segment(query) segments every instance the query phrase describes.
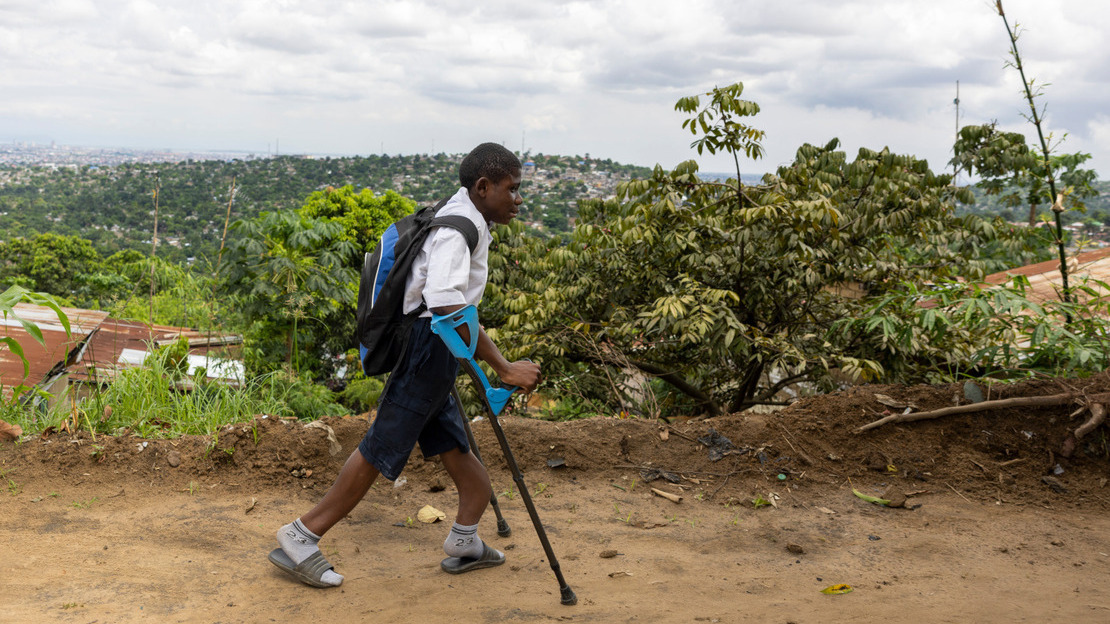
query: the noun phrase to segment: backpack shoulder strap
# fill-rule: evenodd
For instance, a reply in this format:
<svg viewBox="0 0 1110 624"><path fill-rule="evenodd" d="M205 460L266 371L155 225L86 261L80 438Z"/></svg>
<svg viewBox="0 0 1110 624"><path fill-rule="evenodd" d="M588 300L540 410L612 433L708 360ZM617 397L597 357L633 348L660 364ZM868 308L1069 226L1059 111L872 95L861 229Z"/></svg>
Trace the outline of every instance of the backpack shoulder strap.
<svg viewBox="0 0 1110 624"><path fill-rule="evenodd" d="M432 227L449 227L458 231L464 235L470 252L473 253L477 245L479 234L475 225L469 218L459 215L447 215L443 216L437 216L432 223Z"/></svg>

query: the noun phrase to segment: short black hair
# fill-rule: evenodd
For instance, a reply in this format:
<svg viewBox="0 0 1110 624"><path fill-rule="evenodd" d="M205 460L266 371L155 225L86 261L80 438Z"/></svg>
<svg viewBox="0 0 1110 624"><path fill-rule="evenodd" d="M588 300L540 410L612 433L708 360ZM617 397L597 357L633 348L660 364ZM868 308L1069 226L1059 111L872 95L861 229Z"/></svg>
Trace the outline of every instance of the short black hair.
<svg viewBox="0 0 1110 624"><path fill-rule="evenodd" d="M488 142L477 146L462 160L459 170L460 184L469 190L480 178L484 177L495 183L520 172L522 168L521 163L515 154L500 144Z"/></svg>

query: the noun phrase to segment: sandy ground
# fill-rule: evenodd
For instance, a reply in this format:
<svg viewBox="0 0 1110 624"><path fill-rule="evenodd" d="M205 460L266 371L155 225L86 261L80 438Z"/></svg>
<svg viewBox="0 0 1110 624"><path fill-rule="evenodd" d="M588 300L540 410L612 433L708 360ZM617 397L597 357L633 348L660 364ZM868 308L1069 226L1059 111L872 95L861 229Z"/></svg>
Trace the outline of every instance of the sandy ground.
<svg viewBox="0 0 1110 624"><path fill-rule="evenodd" d="M509 558L501 567L454 576L441 572L442 543L454 514L455 493L439 463L414 456L403 483L378 482L357 509L325 537L322 550L346 580L340 589L319 590L298 584L265 560L277 529L319 501L366 426L357 417L327 421L343 450L332 456L326 430L260 418L212 438L151 441L56 434L0 445L0 622L522 622L545 621L592 622L1100 622L1110 621L1110 518L1104 498L1108 463L1095 445L1069 461L1044 453L1055 446L1070 409L1015 412L851 434L843 425L867 423L877 409L864 389L768 415L744 415L668 425L642 420L599 419L557 424L516 417L502 419L564 574L579 600L573 607L560 604L559 588L486 421L474 425L513 535L497 537L492 510L482 520L481 535ZM852 489L869 494L908 493L907 508L886 508L857 498ZM911 388L901 394L922 403L952 401L951 388ZM698 439L711 431L727 436L733 447L715 462ZM447 512L447 523L424 524L414 519L425 504ZM1040 477L1063 463L1062 492L1048 488ZM827 596L821 589L848 583L851 593ZM652 493L652 488L682 496L678 504ZM654 479L653 468L679 480ZM775 503L756 508L757 497Z"/></svg>

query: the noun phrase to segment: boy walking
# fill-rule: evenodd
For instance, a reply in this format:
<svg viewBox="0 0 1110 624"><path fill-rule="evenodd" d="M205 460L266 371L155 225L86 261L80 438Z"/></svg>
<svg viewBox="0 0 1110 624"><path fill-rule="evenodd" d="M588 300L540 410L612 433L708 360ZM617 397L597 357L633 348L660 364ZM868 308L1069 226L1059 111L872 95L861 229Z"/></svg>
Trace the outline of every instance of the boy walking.
<svg viewBox="0 0 1110 624"><path fill-rule="evenodd" d="M460 408L450 395L459 363L430 328L431 313L446 314L480 302L486 283L490 223L507 224L517 215L520 204L521 163L514 154L499 144L483 143L470 152L460 164L460 189L436 214L465 216L473 222L480 236L472 254L462 233L444 226L432 231L414 262L406 283L403 311L406 315L425 304L427 308L413 324L406 352L394 370L379 403L377 416L358 448L348 458L331 489L313 509L277 531L278 548L270 553L270 561L302 582L315 587L337 587L344 580L324 558L317 544L322 536L357 505L380 474L393 481L399 477L416 442L425 457L439 456L458 490L459 504L455 522L443 546L448 557L441 566L448 572L457 573L503 564L504 554L486 545L477 535L478 523L493 493L488 473L470 450ZM540 366L529 361L508 362L485 332L480 329L475 357L489 363L502 382L532 392L540 380Z"/></svg>

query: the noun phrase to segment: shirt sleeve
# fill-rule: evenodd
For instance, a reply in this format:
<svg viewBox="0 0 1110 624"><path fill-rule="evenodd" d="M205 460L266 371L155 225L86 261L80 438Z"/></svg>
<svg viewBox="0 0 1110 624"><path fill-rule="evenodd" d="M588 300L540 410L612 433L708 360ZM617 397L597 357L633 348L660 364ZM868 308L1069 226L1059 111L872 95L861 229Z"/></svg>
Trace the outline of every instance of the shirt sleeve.
<svg viewBox="0 0 1110 624"><path fill-rule="evenodd" d="M465 295L469 281L470 267L470 254L465 237L461 232L449 227L440 227L433 232L428 257L427 279L422 293L424 301L428 309L448 306L465 305L467 301Z"/></svg>

